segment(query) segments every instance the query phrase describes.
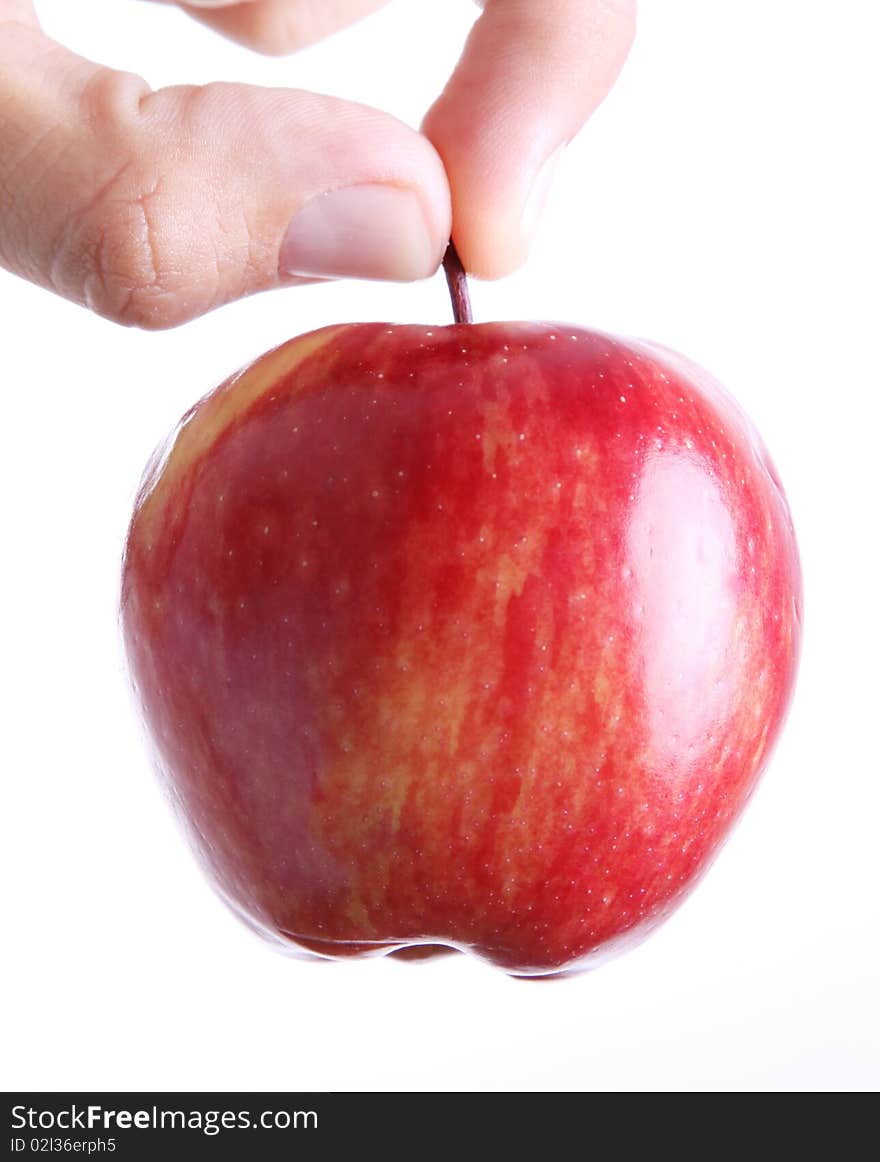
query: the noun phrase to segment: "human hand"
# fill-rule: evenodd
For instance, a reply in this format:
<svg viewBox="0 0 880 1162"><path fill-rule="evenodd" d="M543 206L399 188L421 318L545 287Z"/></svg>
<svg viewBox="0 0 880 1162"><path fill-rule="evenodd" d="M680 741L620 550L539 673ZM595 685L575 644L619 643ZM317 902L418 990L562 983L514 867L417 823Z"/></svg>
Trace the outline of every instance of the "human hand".
<svg viewBox="0 0 880 1162"><path fill-rule="evenodd" d="M523 263L554 161L609 90L623 64L634 33L634 0L487 0L446 89L429 111L419 133L376 109L302 91L227 84L170 87L152 92L143 79L89 62L44 37L30 0L0 0L0 265L120 323L150 328L172 327L229 301L260 290L331 276L411 280L431 275L441 261L453 219L455 241L466 268L481 277L500 277ZM302 47L382 6L384 0L191 0L179 6L206 24L261 52L284 53Z"/></svg>

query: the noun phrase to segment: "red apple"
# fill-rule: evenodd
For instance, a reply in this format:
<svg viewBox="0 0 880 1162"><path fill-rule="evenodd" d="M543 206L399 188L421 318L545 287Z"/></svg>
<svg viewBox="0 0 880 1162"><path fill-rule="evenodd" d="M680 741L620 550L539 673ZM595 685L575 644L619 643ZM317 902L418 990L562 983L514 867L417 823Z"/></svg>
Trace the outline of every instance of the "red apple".
<svg viewBox="0 0 880 1162"><path fill-rule="evenodd" d="M167 787L222 897L247 923L290 949L337 957L439 944L469 951L517 975L541 975L587 966L644 936L680 902L717 852L755 786L791 698L800 634L800 576L794 532L781 487L759 438L730 396L691 362L651 344L561 325L509 323L436 327L367 324L332 327L291 341L262 357L194 406L147 475L138 498L125 553L121 614L131 671Z"/></svg>

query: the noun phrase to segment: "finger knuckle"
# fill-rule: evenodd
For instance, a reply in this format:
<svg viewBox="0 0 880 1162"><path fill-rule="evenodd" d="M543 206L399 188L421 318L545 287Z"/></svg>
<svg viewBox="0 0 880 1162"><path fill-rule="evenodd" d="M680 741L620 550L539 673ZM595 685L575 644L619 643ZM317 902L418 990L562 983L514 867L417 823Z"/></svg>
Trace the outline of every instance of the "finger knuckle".
<svg viewBox="0 0 880 1162"><path fill-rule="evenodd" d="M140 108L150 91L147 81L135 74L110 68L95 68L79 91L77 111L81 120L109 140L120 140L136 129Z"/></svg>

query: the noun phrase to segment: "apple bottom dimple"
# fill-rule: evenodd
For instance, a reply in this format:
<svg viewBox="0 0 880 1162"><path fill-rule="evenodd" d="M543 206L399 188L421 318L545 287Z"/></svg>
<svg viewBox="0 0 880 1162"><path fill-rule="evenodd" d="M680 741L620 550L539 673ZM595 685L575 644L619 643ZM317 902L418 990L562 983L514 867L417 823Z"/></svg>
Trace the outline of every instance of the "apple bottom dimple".
<svg viewBox="0 0 880 1162"><path fill-rule="evenodd" d="M331 883L309 874L301 861L293 882L273 879L266 871L276 864L265 850L258 861L264 870L257 892L251 886L245 909L264 933L326 958L377 955L407 944L441 943L474 953L512 973L528 975L589 966L608 956L610 951L634 944L658 924L691 886L730 823L731 810L723 801L693 789L696 806L690 812L670 802L668 819L660 827L656 804L650 813L629 801L623 775L615 783L593 779L594 795L608 795L604 802L585 800L580 820L561 804L559 791L538 808L550 822L544 829L527 813L517 822L487 815L471 822L468 833L455 832L460 803L445 816L437 811L428 827L409 826L404 811L396 836L388 834L383 859L369 844L347 852L344 834L334 843L323 824L327 852L320 862L323 867L336 853L338 874ZM628 780L632 793L638 793L639 779ZM533 788L525 797L531 802L541 798Z"/></svg>
<svg viewBox="0 0 880 1162"><path fill-rule="evenodd" d="M389 939L371 942L326 939L287 931L281 928L267 928L256 921L253 915L232 904L232 910L244 924L280 951L296 958L334 960L384 956L406 962L431 961L459 953L468 953L513 976L547 978L593 969L643 941L675 908L677 902L674 898L652 916L644 918L623 930L619 922L615 923L613 934L601 940L589 939L583 949L536 939L533 934L522 930L517 944L492 944L484 931L481 940L473 942L419 938Z"/></svg>
<svg viewBox="0 0 880 1162"><path fill-rule="evenodd" d="M308 780L308 793L292 792L292 776L263 767L261 785L276 788L260 808L261 786L247 786L239 775L235 810L210 795L185 813L205 821L198 839L229 904L250 926L276 942L330 958L383 954L407 945L444 944L472 952L514 974L531 975L588 967L643 938L692 886L733 822L743 771L753 779L763 758L764 732L753 728L748 753L719 722L714 752L696 754L693 769L641 769L628 763L636 731L602 729L601 722L564 744L556 732L519 727L519 739L499 740L493 765L483 747L483 761L464 776L460 764L443 764L408 751L405 719L378 730L363 724L358 755ZM411 760L409 779L381 775L403 765L396 746ZM474 725L502 717L497 707L485 704ZM202 813L219 808L216 823ZM205 847L205 834L222 840ZM517 740L527 758L511 751ZM582 777L572 777L578 759ZM606 742L590 744L592 734Z"/></svg>

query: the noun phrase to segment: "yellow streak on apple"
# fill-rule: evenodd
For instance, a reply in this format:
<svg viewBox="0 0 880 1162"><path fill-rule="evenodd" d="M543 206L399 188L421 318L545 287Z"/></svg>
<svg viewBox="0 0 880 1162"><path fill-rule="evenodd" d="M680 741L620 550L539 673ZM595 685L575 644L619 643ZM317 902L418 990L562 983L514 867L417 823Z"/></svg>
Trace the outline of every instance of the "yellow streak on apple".
<svg viewBox="0 0 880 1162"><path fill-rule="evenodd" d="M342 327L330 326L281 344L235 374L190 409L164 446L157 450L144 476L137 512L143 540L149 552L152 541L151 530L162 519L167 501L183 473L197 460L207 453L240 414L280 382L308 358L328 345Z"/></svg>
<svg viewBox="0 0 880 1162"><path fill-rule="evenodd" d="M547 771L557 769L560 782L566 783L577 753L591 755L596 744L582 737L585 700L606 706L603 716L611 724L622 720L621 696L611 675L619 671L621 642L614 625L597 625L596 605L613 608L613 603L584 603L584 636L574 635L563 642L553 670L547 669L536 686L532 721L548 723L547 732L515 727L512 746L505 746L504 726L491 716L495 691L503 673L505 624L510 601L521 595L530 576L539 575L548 539L556 524L553 507L546 508L540 526L531 525L527 537L498 557L484 530L494 522L489 511L478 540L465 548L466 562L473 562L474 584L460 608L461 641L435 628L430 599L416 570L404 585L394 662L378 679L357 717L372 726L371 736L346 747L327 776L326 801L355 800L359 809L327 821L337 843L356 845L364 833L385 831L388 842L372 861L370 883L353 882L346 914L362 934L375 931L368 918L382 912L382 892L394 877L392 837L399 831L404 810L430 818L447 798L454 801L462 784L471 788L458 817L458 835L474 833L492 818L491 806L496 777L516 768L520 789L494 836L491 860L518 870L500 879L503 897L533 886L545 871L541 847L554 843L556 825L552 812L544 810ZM508 403L504 396L483 405L480 437L485 475L493 476L499 448L506 453L513 476L528 432L514 428ZM443 526L428 524L405 529L402 558L413 561L441 559L448 551ZM574 492L574 505L582 511L595 510L593 479L600 463L595 448L583 447L577 459L577 477L561 484ZM480 763L459 757L460 735L468 712L480 717L482 732ZM586 768L569 803L572 826L577 826L594 794L591 769ZM540 647L554 641L554 607L548 594L535 611L535 635ZM581 655L587 642L604 641L591 692L583 690ZM592 573L589 535L585 524L584 575ZM493 633L474 638L466 627L492 624ZM540 397L533 398L533 415L540 416ZM438 821L436 842L449 831ZM490 504L491 488L481 495L481 503ZM487 692L475 709L475 691ZM423 811L414 810L416 800L426 800ZM605 755L595 753L594 767ZM442 939L443 933L423 933Z"/></svg>

